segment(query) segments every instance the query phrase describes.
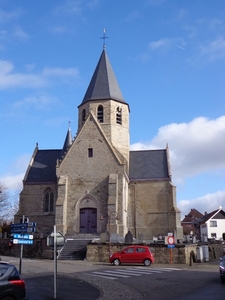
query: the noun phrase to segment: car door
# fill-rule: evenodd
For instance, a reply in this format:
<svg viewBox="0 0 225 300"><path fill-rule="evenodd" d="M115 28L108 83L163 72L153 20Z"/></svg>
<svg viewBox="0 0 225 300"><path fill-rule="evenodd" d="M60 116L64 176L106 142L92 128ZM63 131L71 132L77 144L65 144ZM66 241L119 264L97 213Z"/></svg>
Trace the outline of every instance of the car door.
<svg viewBox="0 0 225 300"><path fill-rule="evenodd" d="M135 250L134 252L135 248L134 247L130 247L125 249L124 249L121 254L121 263L130 263L134 262L134 258Z"/></svg>
<svg viewBox="0 0 225 300"><path fill-rule="evenodd" d="M143 247L136 247L136 252L135 256L137 264L138 263L142 263L144 260L146 256L146 249Z"/></svg>

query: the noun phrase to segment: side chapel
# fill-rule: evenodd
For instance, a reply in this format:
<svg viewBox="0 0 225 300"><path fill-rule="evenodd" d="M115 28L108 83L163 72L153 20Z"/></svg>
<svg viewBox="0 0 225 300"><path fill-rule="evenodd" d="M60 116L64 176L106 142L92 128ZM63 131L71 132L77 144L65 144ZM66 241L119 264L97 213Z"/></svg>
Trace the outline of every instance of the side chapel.
<svg viewBox="0 0 225 300"><path fill-rule="evenodd" d="M176 205L176 187L172 184L169 151L168 147L156 150L130 151L129 124L130 105L124 100L104 46L101 55L89 85L82 101L78 107L78 125L77 136L73 138L69 127L62 149L40 150L37 143L33 153L23 181L23 189L20 195L19 212L14 216L17 223L23 214L32 222L36 222L38 234L45 237L53 231L53 227L56 223L57 229L68 238L85 234L96 236L107 232L116 233L123 238L129 230L137 238L140 233L144 239L167 235L168 231L176 234L177 239L183 239L183 231L180 220L180 212Z"/></svg>

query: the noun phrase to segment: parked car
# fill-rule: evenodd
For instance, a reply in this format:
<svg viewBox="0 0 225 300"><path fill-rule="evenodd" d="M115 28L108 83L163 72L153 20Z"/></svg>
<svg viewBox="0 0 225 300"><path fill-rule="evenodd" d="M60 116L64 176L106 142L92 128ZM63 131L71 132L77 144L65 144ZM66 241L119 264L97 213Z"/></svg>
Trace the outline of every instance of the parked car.
<svg viewBox="0 0 225 300"><path fill-rule="evenodd" d="M225 283L225 256L221 257L220 258L220 264L219 268L220 272L220 276L221 282Z"/></svg>
<svg viewBox="0 0 225 300"><path fill-rule="evenodd" d="M120 264L127 263L127 264L134 263L138 264L142 263L146 266L150 266L154 262L154 258L149 247L147 246L133 245L125 248L121 251L115 253L111 255L109 259L110 263L116 266L119 266Z"/></svg>
<svg viewBox="0 0 225 300"><path fill-rule="evenodd" d="M3 300L26 300L26 291L25 282L22 280L20 275L16 267L12 264L0 261L0 299Z"/></svg>

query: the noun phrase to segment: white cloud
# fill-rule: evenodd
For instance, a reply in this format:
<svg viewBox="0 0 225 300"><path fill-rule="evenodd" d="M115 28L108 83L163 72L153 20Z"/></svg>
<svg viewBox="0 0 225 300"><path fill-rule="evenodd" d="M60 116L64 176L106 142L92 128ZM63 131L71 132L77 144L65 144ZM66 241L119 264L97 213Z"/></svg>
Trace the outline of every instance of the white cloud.
<svg viewBox="0 0 225 300"><path fill-rule="evenodd" d="M21 40L25 40L29 38L28 34L24 31L18 26L16 26L14 30L13 35Z"/></svg>
<svg viewBox="0 0 225 300"><path fill-rule="evenodd" d="M7 189L12 190L16 190L21 184L23 179L30 160L31 158L31 154L24 154L19 157L11 162L11 164L8 168L5 175L1 177L0 178L0 182L1 182L5 185Z"/></svg>
<svg viewBox="0 0 225 300"><path fill-rule="evenodd" d="M79 72L77 68L45 68L42 72L38 73L18 73L14 72L14 66L11 62L7 61L0 60L0 89L17 88L35 88L44 87L48 85L53 77L60 78L61 82L71 83L71 79L78 78L79 76Z"/></svg>
<svg viewBox="0 0 225 300"><path fill-rule="evenodd" d="M207 59L211 61L213 61L217 59L224 59L225 57L225 38L221 36L220 36L206 45L202 45L201 48L201 55Z"/></svg>
<svg viewBox="0 0 225 300"><path fill-rule="evenodd" d="M3 10L4 9L0 9L0 23L7 22L5 21L10 21L16 18L22 14L22 10L20 9L15 9L8 12Z"/></svg>
<svg viewBox="0 0 225 300"><path fill-rule="evenodd" d="M197 118L190 122L177 124L175 123L164 126L160 128L157 135L148 143L139 143L131 145L131 149L150 149L165 148L166 144L168 144L170 149L170 154L173 178L177 181L182 181L186 177L193 176L205 172L225 168L225 144L224 140L225 132L225 116L222 116L216 119L209 119L202 117Z"/></svg>
<svg viewBox="0 0 225 300"><path fill-rule="evenodd" d="M47 95L41 95L39 96L35 96L27 97L23 100L19 101L16 101L13 105L13 109L23 108L24 109L29 109L30 107L34 107L35 109L44 110L48 108L52 108L52 105L57 103L58 101L55 97L51 97Z"/></svg>
<svg viewBox="0 0 225 300"><path fill-rule="evenodd" d="M215 177L216 171L221 170L223 175L225 171L225 143L224 139L225 135L225 116L222 116L216 119L210 119L202 117L197 118L188 123L182 123L178 124L174 123L159 128L158 133L149 143L138 143L131 145L131 150L141 150L165 148L167 143L169 144L171 164L172 168L173 182L179 183L181 185L189 176L189 178L204 174L207 172ZM181 200L176 204L183 214L187 214L192 207L203 213L207 210L209 212L214 210L221 206L225 209L225 189L211 194L207 194L195 199ZM218 172L219 176L221 176L221 172Z"/></svg>
<svg viewBox="0 0 225 300"><path fill-rule="evenodd" d="M209 213L219 208L221 206L225 211L225 190L221 190L214 193L204 195L195 199L186 200L182 200L177 204L179 209L181 210L182 214L181 221L184 217L184 215L189 213L192 208L196 209L203 214L206 212Z"/></svg>

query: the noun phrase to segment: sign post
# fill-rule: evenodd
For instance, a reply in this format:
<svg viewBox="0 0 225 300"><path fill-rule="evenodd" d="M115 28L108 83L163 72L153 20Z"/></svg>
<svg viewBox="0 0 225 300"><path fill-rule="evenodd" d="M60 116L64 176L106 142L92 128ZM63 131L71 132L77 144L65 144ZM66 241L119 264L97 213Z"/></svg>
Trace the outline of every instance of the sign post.
<svg viewBox="0 0 225 300"><path fill-rule="evenodd" d="M168 244L168 248L170 248L170 264L172 264L172 248L174 248L175 247L174 242L174 237L172 236L168 236L167 240Z"/></svg>
<svg viewBox="0 0 225 300"><path fill-rule="evenodd" d="M54 225L54 299L57 299L57 242L56 229L56 225Z"/></svg>
<svg viewBox="0 0 225 300"><path fill-rule="evenodd" d="M36 223L30 222L31 223L25 222L25 217L23 214L21 221L22 223L11 224L11 236L13 236L13 244L20 244L20 252L19 271L19 272L21 276L22 264L23 250L23 246L24 244L28 245L32 245L33 243L33 235L26 234L26 233L31 232L35 232L36 230Z"/></svg>

